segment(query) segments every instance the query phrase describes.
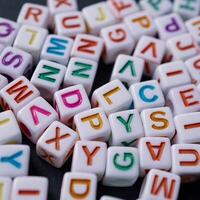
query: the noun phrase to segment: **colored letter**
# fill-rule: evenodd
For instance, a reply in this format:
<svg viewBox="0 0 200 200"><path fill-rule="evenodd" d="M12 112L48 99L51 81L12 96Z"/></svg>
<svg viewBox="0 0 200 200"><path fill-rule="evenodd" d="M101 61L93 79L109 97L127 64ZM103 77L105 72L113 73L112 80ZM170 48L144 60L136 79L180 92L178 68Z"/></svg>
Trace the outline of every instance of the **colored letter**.
<svg viewBox="0 0 200 200"><path fill-rule="evenodd" d="M162 0L148 0L148 3L157 11L161 10L159 8L160 3L162 3Z"/></svg>
<svg viewBox="0 0 200 200"><path fill-rule="evenodd" d="M157 53L156 44L153 42L149 43L141 52L143 54L144 54L149 50L151 49L152 53L152 55L155 59L157 57Z"/></svg>
<svg viewBox="0 0 200 200"><path fill-rule="evenodd" d="M28 8L27 12L25 16L26 21L27 20L32 17L33 17L33 19L37 22L39 22L40 19L39 18L42 14L42 10L38 8L35 8L31 7L33 8Z"/></svg>
<svg viewBox="0 0 200 200"><path fill-rule="evenodd" d="M126 64L125 62L125 64L119 71L119 73L124 73L122 72L126 71L127 68L130 68L131 74L133 77L136 76L136 70L135 72L134 62L130 60L129 61L128 60Z"/></svg>
<svg viewBox="0 0 200 200"><path fill-rule="evenodd" d="M18 68L21 64L23 61L23 57L21 55L13 55L13 53L10 51L6 53L2 59L2 64L7 66L13 64L14 69L15 68ZM12 54L13 56L11 56Z"/></svg>
<svg viewBox="0 0 200 200"><path fill-rule="evenodd" d="M63 27L67 29L79 28L81 26L80 23L67 23L78 19L79 19L79 16L75 15L73 16L71 16L63 18L62 23Z"/></svg>
<svg viewBox="0 0 200 200"><path fill-rule="evenodd" d="M15 30L10 24L5 22L1 22L0 25L0 27L3 27L1 26L5 27L5 31L4 32L2 31L3 29L4 28L0 28L0 29L2 32L0 32L0 37L6 37L10 35L14 30L15 32Z"/></svg>
<svg viewBox="0 0 200 200"><path fill-rule="evenodd" d="M85 43L85 44L80 45L77 50L84 53L95 54L95 50L93 49L92 51L91 47L96 47L97 46L97 42L92 40L87 39L83 39L83 38L79 41Z"/></svg>
<svg viewBox="0 0 200 200"><path fill-rule="evenodd" d="M103 93L103 97L104 97L106 101L109 105L112 104L112 100L110 99L110 95L111 96L116 93L120 91L121 89L118 87L115 88L108 92L104 94Z"/></svg>
<svg viewBox="0 0 200 200"><path fill-rule="evenodd" d="M133 23L139 23L141 27L142 26L144 28L150 28L151 24L150 19L149 20L148 16L143 16L132 20Z"/></svg>
<svg viewBox="0 0 200 200"><path fill-rule="evenodd" d="M153 90L156 88L154 86L150 85L144 85L146 86L142 86L139 91L139 95L141 99L145 102L150 103L155 102L158 98L158 96L157 95L153 95L152 98L150 98L146 96L145 95L145 91L148 90Z"/></svg>
<svg viewBox="0 0 200 200"><path fill-rule="evenodd" d="M197 2L197 0L185 0L185 4L182 4L181 3L180 8L185 9L191 11L191 12L195 10L195 7L199 4L197 3L196 5L192 5L192 4Z"/></svg>
<svg viewBox="0 0 200 200"><path fill-rule="evenodd" d="M200 157L199 152L194 149L179 149L179 154L183 155L182 154L188 155L189 154L192 159L194 156L194 160L186 161L180 161L180 166L195 166L199 165L200 161ZM186 157L187 159L187 156Z"/></svg>
<svg viewBox="0 0 200 200"><path fill-rule="evenodd" d="M168 128L169 124L169 121L167 119L163 118L156 117L156 115L161 115L165 116L166 114L165 112L161 111L155 111L157 112L153 112L150 116L151 120L160 123L158 124L163 123L163 125L158 126L155 124L152 125L152 128L158 130L162 130Z"/></svg>
<svg viewBox="0 0 200 200"><path fill-rule="evenodd" d="M54 6L57 8L64 5L67 6L71 6L72 4L68 1L70 0L54 0L58 3Z"/></svg>
<svg viewBox="0 0 200 200"><path fill-rule="evenodd" d="M171 20L172 22L167 25L165 29L169 32L175 32L180 30L180 26L179 25L174 17L172 17Z"/></svg>
<svg viewBox="0 0 200 200"><path fill-rule="evenodd" d="M107 17L105 11L102 7L98 7L99 14L100 15L96 17L96 21L105 21Z"/></svg>
<svg viewBox="0 0 200 200"><path fill-rule="evenodd" d="M111 0L111 1L113 5L116 9L119 13L120 12L126 9L131 7L133 5L129 4L124 4L126 3L121 0Z"/></svg>
<svg viewBox="0 0 200 200"><path fill-rule="evenodd" d="M127 121L125 120L120 116L117 117L118 120L125 126L126 130L128 133L132 131L131 124L131 123L133 119L133 114L130 114L128 117Z"/></svg>
<svg viewBox="0 0 200 200"><path fill-rule="evenodd" d="M165 142L161 142L160 145L153 145L149 142L146 142L147 147L151 156L154 162L155 161L160 161L161 158L165 147ZM157 151L154 151L154 149L158 149L157 153L154 153Z"/></svg>
<svg viewBox="0 0 200 200"><path fill-rule="evenodd" d="M101 147L95 147L93 151L91 153L89 150L87 146L82 146L82 148L87 158L87 165L91 166L92 164L93 166L93 159L98 152L99 152L100 148Z"/></svg>
<svg viewBox="0 0 200 200"><path fill-rule="evenodd" d="M115 31L109 32L109 38L114 42L121 42L125 40L126 38L126 34L125 30L124 30L120 28L116 29Z"/></svg>
<svg viewBox="0 0 200 200"><path fill-rule="evenodd" d="M26 31L31 33L31 37L29 41L29 45L32 45L34 42L38 33L39 32L29 29L26 30Z"/></svg>

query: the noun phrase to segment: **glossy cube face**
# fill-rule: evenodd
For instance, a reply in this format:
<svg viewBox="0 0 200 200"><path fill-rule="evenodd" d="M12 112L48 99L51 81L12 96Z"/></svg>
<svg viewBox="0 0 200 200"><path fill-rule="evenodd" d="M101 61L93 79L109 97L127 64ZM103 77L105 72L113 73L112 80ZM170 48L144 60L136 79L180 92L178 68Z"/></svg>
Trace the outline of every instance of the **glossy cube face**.
<svg viewBox="0 0 200 200"><path fill-rule="evenodd" d="M13 187L11 196L11 200L19 200L24 198L28 198L38 200L47 200L48 190L48 179L44 177L28 176L30 177L19 177L13 180Z"/></svg>
<svg viewBox="0 0 200 200"><path fill-rule="evenodd" d="M8 84L8 79L4 76L0 74L0 90Z"/></svg>
<svg viewBox="0 0 200 200"><path fill-rule="evenodd" d="M23 176L27 176L29 167L30 149L30 147L26 145L1 145L0 148L0 152L1 158L0 165L1 169L0 176L6 176L14 178L14 177Z"/></svg>
<svg viewBox="0 0 200 200"><path fill-rule="evenodd" d="M74 146L79 137L77 133L68 127L61 123L57 121L54 121L45 131L38 141L36 146L37 152L38 155L52 165L58 168L62 167L71 154Z"/></svg>
<svg viewBox="0 0 200 200"><path fill-rule="evenodd" d="M87 200L96 200L97 184L97 179L96 175L89 173L71 172L69 172L65 174L63 179L61 191L61 195L60 200L64 200L67 199L71 200L75 200L78 198L76 197L81 198Z"/></svg>
<svg viewBox="0 0 200 200"><path fill-rule="evenodd" d="M59 63L65 65L67 65L68 61L69 61L71 49L72 49L73 41L71 38L50 34L52 35L48 35L43 45L40 57L42 59L51 61Z"/></svg>
<svg viewBox="0 0 200 200"><path fill-rule="evenodd" d="M106 170L105 175L103 179L103 185L117 187L128 187L133 185L136 181L139 175L139 164L138 151L136 148L130 147L109 147L108 150L107 157Z"/></svg>
<svg viewBox="0 0 200 200"><path fill-rule="evenodd" d="M6 200L11 198L12 184L12 179L7 177L1 177L0 180L0 185L2 186L1 195L2 200Z"/></svg>

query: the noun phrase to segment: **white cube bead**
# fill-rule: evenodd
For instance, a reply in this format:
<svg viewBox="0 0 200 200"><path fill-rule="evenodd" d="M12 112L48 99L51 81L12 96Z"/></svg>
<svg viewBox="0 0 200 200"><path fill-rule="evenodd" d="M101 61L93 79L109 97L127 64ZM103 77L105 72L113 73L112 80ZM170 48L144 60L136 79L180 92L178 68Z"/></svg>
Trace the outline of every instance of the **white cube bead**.
<svg viewBox="0 0 200 200"><path fill-rule="evenodd" d="M109 196L102 196L100 200L123 200L121 199Z"/></svg>
<svg viewBox="0 0 200 200"><path fill-rule="evenodd" d="M124 19L124 21L130 31L131 34L136 41L137 41L140 39L141 35L144 35L155 36L157 32L157 29L153 19L149 13L145 11L141 11L128 16Z"/></svg>
<svg viewBox="0 0 200 200"><path fill-rule="evenodd" d="M71 51L73 45L73 41L71 38L55 35L51 34L47 36L47 37L42 48L41 54L40 58L43 59L53 61L64 65L68 65L67 64L69 60Z"/></svg>
<svg viewBox="0 0 200 200"><path fill-rule="evenodd" d="M12 192L11 196L11 200L31 199L38 200L47 200L48 192L48 180L46 177L32 176L26 176L22 177L18 177L14 179L13 184Z"/></svg>
<svg viewBox="0 0 200 200"><path fill-rule="evenodd" d="M0 75L0 90L8 84L8 79L4 76L1 74Z"/></svg>
<svg viewBox="0 0 200 200"><path fill-rule="evenodd" d="M58 168L62 167L71 154L74 146L79 137L79 135L74 131L60 122L58 121L54 121L45 131L41 137L39 139L36 146L37 154L42 158L52 165Z"/></svg>
<svg viewBox="0 0 200 200"><path fill-rule="evenodd" d="M67 173L65 173L62 184L60 200L74 200L78 199L91 200L96 200L97 186L97 179L96 175L88 173L69 172Z"/></svg>
<svg viewBox="0 0 200 200"><path fill-rule="evenodd" d="M0 183L1 193L0 191L1 196L1 200L10 200L11 196L12 186L12 179L8 177L0 177Z"/></svg>
<svg viewBox="0 0 200 200"><path fill-rule="evenodd" d="M76 35L87 32L86 31L86 27L83 15L80 11L72 11L74 12L61 13L56 15L55 18L55 32L59 35L70 37L76 37Z"/></svg>
<svg viewBox="0 0 200 200"><path fill-rule="evenodd" d="M107 147L106 143L102 142L94 141L78 141L75 146L74 148L72 164L71 169L72 172L83 172L92 173L97 175L98 180L101 180L104 174L106 166L107 148Z"/></svg>
<svg viewBox="0 0 200 200"><path fill-rule="evenodd" d="M76 115L75 114L74 120L74 124L76 129L80 136L81 140L92 140L103 141L108 141L111 131L109 122L105 113L102 109L103 108L92 108L94 109L87 110Z"/></svg>
<svg viewBox="0 0 200 200"><path fill-rule="evenodd" d="M66 72L64 79L64 87L67 87L78 84L82 84L88 94L90 93L92 88L96 73L97 72L98 64L96 61L94 61L87 59L75 57L73 58L71 58L68 64Z"/></svg>
<svg viewBox="0 0 200 200"><path fill-rule="evenodd" d="M100 32L102 28L115 24L117 21L116 17L112 14L108 5L106 2L101 2L85 7L84 7L82 11L86 21L89 33L93 35L99 35Z"/></svg>
<svg viewBox="0 0 200 200"><path fill-rule="evenodd" d="M1 131L0 140L0 144L13 144L17 143L18 144L22 143L22 137L21 132L16 119L12 111L5 111L0 113L0 133Z"/></svg>
<svg viewBox="0 0 200 200"><path fill-rule="evenodd" d="M140 9L138 5L135 0L108 0L107 2L110 9L115 16L115 17L119 19L119 20L122 19L128 15L130 15L130 14L138 12Z"/></svg>
<svg viewBox="0 0 200 200"><path fill-rule="evenodd" d="M173 61L175 62L170 62L163 64L159 65L156 69L155 73L154 74L154 79L158 80L159 83L162 90L165 94L167 94L169 90L175 87L182 86L180 85L190 84L192 81L189 73L183 61Z"/></svg>
<svg viewBox="0 0 200 200"><path fill-rule="evenodd" d="M158 107L164 106L165 102L165 100L161 89L158 82L155 80L149 80L151 81L146 81L138 83L132 84L132 85L129 90L133 98L134 106L134 107L140 111L141 111L144 109Z"/></svg>
<svg viewBox="0 0 200 200"><path fill-rule="evenodd" d="M128 27L123 23L124 24L111 25L113 26L106 27L102 29L100 34L104 41L105 45L104 51L103 54L103 59L106 64L109 64L114 62L118 55L122 53L125 54L131 54L135 45L135 42L129 31Z"/></svg>
<svg viewBox="0 0 200 200"><path fill-rule="evenodd" d="M191 84L187 84L187 85L177 87L170 90L167 96L167 101L166 99L167 105L169 105L170 106L172 110L174 115L198 111L200 111L200 101L199 103L200 96L200 92L195 85Z"/></svg>
<svg viewBox="0 0 200 200"><path fill-rule="evenodd" d="M113 113L109 115L109 120L112 132L111 133L111 137L109 142L111 146L134 146L136 141L140 138L144 136L144 134L143 125L138 111L136 109L134 110L129 110Z"/></svg>
<svg viewBox="0 0 200 200"><path fill-rule="evenodd" d="M65 124L71 125L73 120L74 115L78 114L78 113L91 108L90 102L86 92L84 88L81 84L73 86L69 87L68 87L58 91L54 94L54 106L59 116L60 121L64 123Z"/></svg>
<svg viewBox="0 0 200 200"><path fill-rule="evenodd" d="M5 45L0 43L0 55L5 47Z"/></svg>
<svg viewBox="0 0 200 200"><path fill-rule="evenodd" d="M160 108L156 108L146 109L141 112L141 116L144 128L145 136L148 137L167 137L170 139L174 136L175 132L175 128L173 118L172 113L169 107L158 107Z"/></svg>
<svg viewBox="0 0 200 200"><path fill-rule="evenodd" d="M19 111L17 113L17 119L22 130L22 131L26 136L28 138L34 143L36 143L39 138L43 133L46 128L54 121L58 119L58 115L51 105L41 97L38 97L32 101L25 106Z"/></svg>
<svg viewBox="0 0 200 200"><path fill-rule="evenodd" d="M155 169L153 169L146 175L148 176L144 179L143 184L140 191L140 198L143 200L150 200L148 199L155 200L160 200L169 199L174 200L178 199L178 195L181 181L179 176L175 174L159 170Z"/></svg>
<svg viewBox="0 0 200 200"><path fill-rule="evenodd" d="M46 6L38 5L40 4L28 3L24 3L20 11L18 16L17 21L20 24L27 24L41 27L46 28L47 28L48 24L49 16L48 8Z"/></svg>
<svg viewBox="0 0 200 200"><path fill-rule="evenodd" d="M29 166L30 151L30 147L27 145L0 145L0 169L1 167L0 176L16 177L19 176L25 176L28 174Z"/></svg>
<svg viewBox="0 0 200 200"><path fill-rule="evenodd" d="M60 86L61 85L64 78L65 70L66 72L66 67L63 65L53 62L45 60L40 60L32 76L31 81L38 89L40 92L42 97L49 101L53 101L53 97L55 92L59 90Z"/></svg>
<svg viewBox="0 0 200 200"><path fill-rule="evenodd" d="M31 101L40 95L39 91L36 88L28 79L23 76L20 76L20 77L16 79L1 89L0 94L1 99L0 102L3 109L4 110L12 110L15 114L22 108Z"/></svg>
<svg viewBox="0 0 200 200"><path fill-rule="evenodd" d="M155 18L155 22L158 32L159 38L163 40L167 40L168 39L184 33L186 32L186 28L184 23L182 19L179 15L175 13L172 13L167 15L159 17L156 20Z"/></svg>
<svg viewBox="0 0 200 200"><path fill-rule="evenodd" d="M140 160L140 172L142 176L149 172L149 170L154 169L161 169L166 171L170 170L172 165L171 150L171 146L170 141L168 138L162 137L144 137L139 140L138 147L139 154Z"/></svg>
<svg viewBox="0 0 200 200"><path fill-rule="evenodd" d="M106 169L105 174L103 180L103 185L107 186L118 187L127 187L131 186L135 183L138 178L139 174L139 159L138 152L137 148L129 147L109 147L107 153L107 158Z"/></svg>
<svg viewBox="0 0 200 200"><path fill-rule="evenodd" d="M0 33L0 43L7 46L8 45L12 45L18 32L19 28L20 27L18 23L15 22L4 18L0 18L0 24L1 28Z"/></svg>
<svg viewBox="0 0 200 200"><path fill-rule="evenodd" d="M127 109L131 106L132 102L132 99L130 94L122 83L117 79L106 84L95 90L92 96L92 105L95 107L102 107L104 111L105 111L107 115L111 113Z"/></svg>
<svg viewBox="0 0 200 200"><path fill-rule="evenodd" d="M22 25L18 33L14 43L14 47L21 49L33 55L34 63L37 63L39 59L42 47L47 36L48 32L47 30L42 28L30 25Z"/></svg>
<svg viewBox="0 0 200 200"><path fill-rule="evenodd" d="M158 39L148 36L142 36L137 44L137 45L134 52L134 56L144 59L145 63L145 73L150 76L153 74L157 65L161 64L163 58L166 50L166 47L164 42Z"/></svg>
<svg viewBox="0 0 200 200"><path fill-rule="evenodd" d="M129 86L134 83L142 81L141 80L144 68L145 63L143 59L137 57L125 55L126 54L121 54L119 55L118 55L116 60L114 66L111 77L111 80L118 79Z"/></svg>
<svg viewBox="0 0 200 200"><path fill-rule="evenodd" d="M12 80L18 78L18 77L23 75L28 77L32 71L32 55L26 52L21 50L14 47L8 47L10 46L6 47L0 55L0 73L6 76L10 80Z"/></svg>

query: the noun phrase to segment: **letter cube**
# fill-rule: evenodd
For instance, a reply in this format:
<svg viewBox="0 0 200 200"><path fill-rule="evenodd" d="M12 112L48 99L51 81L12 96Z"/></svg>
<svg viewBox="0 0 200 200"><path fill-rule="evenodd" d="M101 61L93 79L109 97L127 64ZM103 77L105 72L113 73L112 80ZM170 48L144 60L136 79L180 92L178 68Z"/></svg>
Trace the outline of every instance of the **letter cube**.
<svg viewBox="0 0 200 200"><path fill-rule="evenodd" d="M38 4L30 3L24 3L22 7L18 16L17 21L20 24L27 24L41 27L43 28L47 28L49 20L49 12L47 7Z"/></svg>
<svg viewBox="0 0 200 200"><path fill-rule="evenodd" d="M123 200L121 199L109 196L102 196L100 200Z"/></svg>
<svg viewBox="0 0 200 200"><path fill-rule="evenodd" d="M159 83L162 90L165 94L167 94L169 90L175 87L182 86L180 85L190 84L191 82L190 74L189 73L183 61L173 61L175 62L170 62L163 64L159 65L156 69L154 75L154 79L158 80Z"/></svg>
<svg viewBox="0 0 200 200"><path fill-rule="evenodd" d="M105 174L103 180L103 185L107 186L118 187L127 187L131 186L135 183L138 178L139 174L139 159L138 152L137 148L129 147L109 147L107 153L107 158L106 169Z"/></svg>
<svg viewBox="0 0 200 200"><path fill-rule="evenodd" d="M167 43L166 43L170 53L173 55L173 60L182 60L184 61L198 54L199 54L200 50L197 43L196 42L193 38L189 33L185 33L185 34L180 35L172 38L167 41Z"/></svg>
<svg viewBox="0 0 200 200"><path fill-rule="evenodd" d="M18 177L14 179L13 184L12 192L11 196L11 200L31 199L38 200L47 200L48 190L48 180L46 177L32 176L28 176L24 177Z"/></svg>
<svg viewBox="0 0 200 200"><path fill-rule="evenodd" d="M146 81L138 83L132 84L132 85L129 90L133 98L134 106L139 112L143 110L144 109L158 107L164 106L165 104L165 100L161 89L158 82L155 80L149 80L151 81Z"/></svg>
<svg viewBox="0 0 200 200"><path fill-rule="evenodd" d="M8 83L8 79L6 77L1 74L0 75L0 90L4 88L2 87L5 87Z"/></svg>
<svg viewBox="0 0 200 200"><path fill-rule="evenodd" d="M156 20L155 18L155 22L158 32L159 38L166 41L167 40L170 38L174 37L178 35L182 34L186 32L186 28L184 23L182 19L179 15L175 13L172 13L167 15L159 17Z"/></svg>
<svg viewBox="0 0 200 200"><path fill-rule="evenodd" d="M127 16L127 15L131 15L130 14L138 12L140 9L138 5L135 0L108 0L107 2L109 7L111 11L115 16L117 18L120 20Z"/></svg>
<svg viewBox="0 0 200 200"><path fill-rule="evenodd" d="M58 91L54 94L54 106L59 116L60 121L64 123L65 124L71 125L73 120L74 115L78 114L78 113L91 108L90 102L86 92L84 88L81 84L73 86L69 87L68 87Z"/></svg>
<svg viewBox="0 0 200 200"><path fill-rule="evenodd" d="M79 134L81 140L93 140L104 141L102 142L108 141L111 131L109 122L105 113L102 109L103 108L92 108L94 109L87 110L83 112L77 114L74 118L74 124L75 128Z"/></svg>
<svg viewBox="0 0 200 200"><path fill-rule="evenodd" d="M171 146L172 152L172 167L171 169L172 173L177 173L175 174L180 175L183 182L189 182L194 181L198 179L200 175L200 145L198 144L175 144Z"/></svg>
<svg viewBox="0 0 200 200"><path fill-rule="evenodd" d="M134 146L137 140L142 137L144 136L143 124L142 123L139 112L135 109L136 110L129 110L113 113L109 115L109 120L111 128L111 137L109 142L111 146Z"/></svg>
<svg viewBox="0 0 200 200"><path fill-rule="evenodd" d="M32 55L28 53L17 48L8 46L9 47L6 47L0 55L0 73L7 77L8 77L9 80L12 80L18 78L18 77L23 75L29 77L32 71Z"/></svg>
<svg viewBox="0 0 200 200"><path fill-rule="evenodd" d="M171 146L170 141L168 138L162 137L144 137L140 139L138 143L138 149L140 161L140 170L141 176L142 176L149 172L149 170L154 169L161 169L166 171L170 170L172 165L171 150Z"/></svg>
<svg viewBox="0 0 200 200"><path fill-rule="evenodd" d="M106 64L109 64L114 62L118 55L122 53L125 54L131 54L135 46L135 42L128 29L126 25L124 24L116 24L118 25L113 25L102 29L100 34L104 41L105 45L104 51L103 54L103 59Z"/></svg>
<svg viewBox="0 0 200 200"><path fill-rule="evenodd" d="M8 177L0 177L1 193L1 200L9 200L11 198L12 184L12 179Z"/></svg>
<svg viewBox="0 0 200 200"><path fill-rule="evenodd" d="M32 76L31 81L38 89L40 92L42 97L49 101L52 101L53 99L54 93L59 89L62 82L64 78L65 70L66 72L66 67L63 65L53 62L45 60L40 60Z"/></svg>
<svg viewBox="0 0 200 200"><path fill-rule="evenodd" d="M87 200L96 200L97 186L97 179L96 175L88 173L69 172L64 174L61 191L61 195L60 200L67 200L65 199L72 200L80 199Z"/></svg>
<svg viewBox="0 0 200 200"><path fill-rule="evenodd" d="M49 32L45 29L38 27L30 25L22 25L18 33L14 43L14 47L18 48L25 51L29 53L33 56L34 63L35 65L38 61L40 57L41 50L42 48L48 33Z"/></svg>
<svg viewBox="0 0 200 200"><path fill-rule="evenodd" d="M39 138L43 133L48 126L54 121L58 119L58 115L51 105L41 97L38 97L32 101L25 106L19 111L17 113L17 119L21 128L22 131L25 135L28 138L35 144Z"/></svg>
<svg viewBox="0 0 200 200"><path fill-rule="evenodd" d="M0 55L5 47L5 45L0 43Z"/></svg>
<svg viewBox="0 0 200 200"><path fill-rule="evenodd" d="M21 132L16 119L12 111L5 111L0 113L0 133L1 131L0 139L0 143L1 145L6 144L11 144L18 143L18 144L22 143L22 137Z"/></svg>
<svg viewBox="0 0 200 200"><path fill-rule="evenodd" d="M31 101L40 95L39 91L37 89L28 79L23 76L20 76L20 77L16 79L4 87L0 91L0 103L3 110L12 110L15 114L22 108Z"/></svg>
<svg viewBox="0 0 200 200"><path fill-rule="evenodd" d="M98 66L98 63L95 61L90 60L82 58L74 57L75 58L71 58L68 64L66 72L64 79L64 87L67 87L78 84L82 84L84 87L88 95L89 94L90 94L93 84L96 74Z"/></svg>
<svg viewBox="0 0 200 200"><path fill-rule="evenodd" d="M167 137L170 139L174 136L175 132L175 128L172 114L171 109L168 107L158 107L160 108L156 108L146 109L141 112L141 116L144 128L145 136L148 137Z"/></svg>
<svg viewBox="0 0 200 200"><path fill-rule="evenodd" d="M173 11L177 13L185 20L192 18L199 15L200 7L200 1L196 0L193 1L189 0L175 0L174 3L173 7Z"/></svg>
<svg viewBox="0 0 200 200"><path fill-rule="evenodd" d="M144 68L145 63L143 59L137 57L120 54L122 55L118 55L116 60L114 66L111 77L111 80L118 79L124 83L124 84L129 86L134 83L142 81L141 80Z"/></svg>
<svg viewBox="0 0 200 200"><path fill-rule="evenodd" d="M178 197L181 181L180 177L178 175L171 173L155 169L152 169L147 175L143 182L140 192L140 198L145 200L150 199L163 199L161 200L167 199L174 200L178 199Z"/></svg>
<svg viewBox="0 0 200 200"><path fill-rule="evenodd" d="M111 12L107 2L99 2L101 3L97 3L90 6L85 7L82 11L86 21L89 33L93 35L99 35L100 32L102 28L115 24L117 21L116 17Z"/></svg>
<svg viewBox="0 0 200 200"><path fill-rule="evenodd" d="M83 15L81 12L77 11L72 11L74 12L61 13L56 15L55 18L55 32L59 35L70 37L76 37L76 35L87 32L86 31L86 27Z"/></svg>
<svg viewBox="0 0 200 200"><path fill-rule="evenodd" d="M103 49L103 45L104 43L102 38L96 36L85 34L78 34L75 39L71 53L71 56L74 57L78 57L87 59L92 60L98 62L99 60Z"/></svg>
<svg viewBox="0 0 200 200"><path fill-rule="evenodd" d="M71 171L74 172L81 172L92 173L97 175L98 180L101 180L104 174L106 166L107 148L107 147L106 143L102 142L94 141L78 141L75 146L74 149L72 162Z"/></svg>
<svg viewBox="0 0 200 200"><path fill-rule="evenodd" d="M65 37L51 34L52 35L48 35L46 39L42 49L40 58L46 60L48 60L60 63L60 64L67 65L67 64L69 60L71 51L73 44L73 40L70 38Z"/></svg>
<svg viewBox="0 0 200 200"><path fill-rule="evenodd" d="M13 178L13 177L22 176L26 176L28 173L29 167L30 151L30 147L27 145L0 145L0 168L1 168L0 172L0 176L7 176Z"/></svg>
<svg viewBox="0 0 200 200"><path fill-rule="evenodd" d="M63 165L72 153L73 148L76 142L79 138L79 135L74 131L60 122L58 121L54 121L45 131L39 139L36 146L37 153L41 158L45 160L52 165L58 168L62 167Z"/></svg>
<svg viewBox="0 0 200 200"><path fill-rule="evenodd" d="M161 64L163 58L166 50L166 47L164 42L158 39L148 36L142 36L139 40L136 47L134 52L134 56L144 59L145 63L145 74L149 76L152 76L157 66Z"/></svg>
<svg viewBox="0 0 200 200"><path fill-rule="evenodd" d="M200 97L200 93L195 85L191 84L187 84L187 85L177 87L170 90L167 96L166 104L170 106L172 110L174 115L176 115L186 113L195 112L200 110L200 103L199 101Z"/></svg>
<svg viewBox="0 0 200 200"><path fill-rule="evenodd" d="M179 143L185 144L188 143L199 143L200 141L200 121L199 123L200 112L190 112L192 113L188 113L175 116L174 121L176 127L176 131L177 133L175 139L174 137L174 142Z"/></svg>
<svg viewBox="0 0 200 200"><path fill-rule="evenodd" d="M13 43L15 39L15 38L17 35L19 28L20 27L18 23L15 22L4 18L0 18L0 24L1 28L0 33L0 43L6 46L9 45L11 46Z"/></svg>
<svg viewBox="0 0 200 200"><path fill-rule="evenodd" d="M140 39L141 35L144 35L155 36L157 32L157 29L153 19L149 13L145 11L141 11L128 16L124 19L124 21L130 31L131 34L136 41L137 41Z"/></svg>
<svg viewBox="0 0 200 200"><path fill-rule="evenodd" d="M132 99L130 94L123 84L122 83L122 82L117 79L116 79L102 86L94 91L92 97L92 103L93 107L100 107L105 111L107 115L111 114L111 113L127 109L131 106L132 102Z"/></svg>

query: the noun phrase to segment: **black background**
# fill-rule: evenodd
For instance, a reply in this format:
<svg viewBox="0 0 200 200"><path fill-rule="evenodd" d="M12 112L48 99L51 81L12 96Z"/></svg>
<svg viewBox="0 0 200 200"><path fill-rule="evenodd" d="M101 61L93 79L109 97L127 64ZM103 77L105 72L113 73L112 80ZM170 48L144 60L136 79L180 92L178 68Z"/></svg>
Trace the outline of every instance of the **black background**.
<svg viewBox="0 0 200 200"><path fill-rule="evenodd" d="M60 192L62 181L63 176L65 172L70 171L71 159L69 159L65 165L61 169L57 169L51 166L37 156L35 150L35 146L29 142L26 138L23 138L23 143L30 145L31 149L30 174L30 175L43 176L48 177L49 181L49 195L48 200L59 200L60 196ZM98 189L97 200L103 195L111 195L119 198L123 198L125 200L133 200L137 199L140 190L141 182L139 179L133 187L125 188L117 188L105 187L100 184L98 185ZM10 18L8 19L16 20L21 7L25 2L30 2L42 4L46 5L46 0L29 0L31 1L23 0L0 0L0 17ZM200 181L192 183L182 185L179 197L179 199L184 200L200 200ZM107 66L100 62L99 67L95 81L93 89L97 88L102 85L109 81L110 74L112 70L112 66ZM78 0L79 10L86 6L93 4L96 2L100 2L102 0Z"/></svg>

